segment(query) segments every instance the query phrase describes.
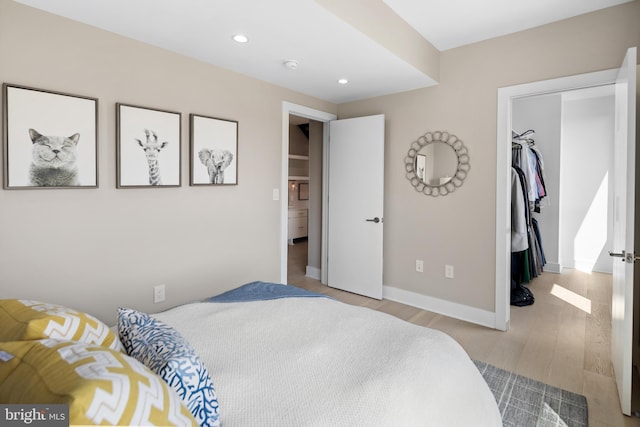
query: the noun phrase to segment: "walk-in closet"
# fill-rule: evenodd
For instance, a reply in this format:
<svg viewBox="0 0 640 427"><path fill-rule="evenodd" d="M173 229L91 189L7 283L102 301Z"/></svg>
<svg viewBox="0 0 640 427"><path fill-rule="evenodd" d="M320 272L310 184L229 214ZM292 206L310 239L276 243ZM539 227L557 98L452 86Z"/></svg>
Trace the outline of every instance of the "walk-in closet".
<svg viewBox="0 0 640 427"><path fill-rule="evenodd" d="M535 303L536 279L543 274L555 274L567 269L575 269L585 272L612 273L612 260L606 251L611 248L613 202L612 179L614 124L614 99L612 85L593 88L526 97L514 100L512 114L512 141L511 270L511 305L524 306Z"/></svg>

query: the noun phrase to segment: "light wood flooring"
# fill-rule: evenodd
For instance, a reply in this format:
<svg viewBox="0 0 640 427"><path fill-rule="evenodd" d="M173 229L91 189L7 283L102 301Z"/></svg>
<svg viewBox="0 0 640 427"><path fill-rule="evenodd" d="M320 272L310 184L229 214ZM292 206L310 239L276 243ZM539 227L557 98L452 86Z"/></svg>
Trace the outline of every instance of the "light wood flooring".
<svg viewBox="0 0 640 427"><path fill-rule="evenodd" d="M288 283L312 291L327 294L346 303L363 306L392 315L415 324L440 330L447 333L459 342L472 358L573 392L585 395L588 401L589 425L595 427L640 426L640 418L624 416L621 412L610 359L611 309L611 275L599 273L588 274L575 270L567 270L561 274L545 273L529 285L535 297L535 304L525 307L511 307L511 329L507 332L498 331L388 300L376 300L327 287L318 281L305 276L307 245L304 240L289 247ZM590 305L589 313L550 293L554 285L579 295L578 302Z"/></svg>

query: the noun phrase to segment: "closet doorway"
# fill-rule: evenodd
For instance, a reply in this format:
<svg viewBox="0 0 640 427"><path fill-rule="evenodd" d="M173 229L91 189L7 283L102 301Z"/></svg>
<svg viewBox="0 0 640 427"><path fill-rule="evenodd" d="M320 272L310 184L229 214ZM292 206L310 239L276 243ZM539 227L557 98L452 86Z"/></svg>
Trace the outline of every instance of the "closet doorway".
<svg viewBox="0 0 640 427"><path fill-rule="evenodd" d="M510 321L511 253L511 184L511 166L512 162L511 149L513 125L513 104L524 98L544 95L559 94L579 89L584 89L615 84L617 69L592 73L502 88L498 90L498 122L496 200L496 301L495 311L496 317L495 328L501 330L508 330ZM548 243L543 242L544 247L548 247Z"/></svg>
<svg viewBox="0 0 640 427"><path fill-rule="evenodd" d="M613 84L596 87L523 97L514 100L512 106L512 126L515 134L528 134L513 145L517 155L524 150L540 155L541 179L538 185L544 188L544 194L531 214L539 230L545 262L543 268L545 272L559 273L564 269L575 269L587 273L598 272L611 274L613 270L613 260L606 251L613 247L613 136L615 132L615 101ZM534 278L529 288L534 291L536 274L532 274ZM512 154L512 164L518 156Z"/></svg>
<svg viewBox="0 0 640 427"><path fill-rule="evenodd" d="M599 72L498 89L498 112L496 228L496 329L509 330L510 251L511 231L510 225L511 193L506 184L511 164L511 152L508 148L512 135L513 103L520 98L536 95L548 94L615 84L615 131L609 143L615 145L614 176L606 178L613 179L614 196L615 200L613 220L615 245L621 249L609 248L609 255L622 258L625 263L615 263L613 270L611 335L611 362L613 366L623 414L629 415L631 410L632 361L639 353L633 354L633 347L638 345L638 336L634 331L634 277L638 279L638 272L634 265L635 246L634 231L638 226L634 200L638 200L635 184L636 142L636 80L639 73L636 60L636 48L629 48L620 68ZM605 189L607 180L603 180L599 188Z"/></svg>
<svg viewBox="0 0 640 427"><path fill-rule="evenodd" d="M613 246L613 144L615 108L612 84L598 87L514 99L512 123L515 132L520 133L533 130L521 144L531 145L542 154L546 196L541 199L539 213L532 213L541 237L541 244L546 261L543 271L512 292L512 303L516 305L526 289L532 292L535 302L522 307L511 306L512 331L526 341L526 350L519 360L533 374L558 378L566 374L565 384L581 388L586 378L597 379L613 388L611 341L613 266L614 261L607 253ZM513 248L516 258L527 252L516 252L522 248Z"/></svg>

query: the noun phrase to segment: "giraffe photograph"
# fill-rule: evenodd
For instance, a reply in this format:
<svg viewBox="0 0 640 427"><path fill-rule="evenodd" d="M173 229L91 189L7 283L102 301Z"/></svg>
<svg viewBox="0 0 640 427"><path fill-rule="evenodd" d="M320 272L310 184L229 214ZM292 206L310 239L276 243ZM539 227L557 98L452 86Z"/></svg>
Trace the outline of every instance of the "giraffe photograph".
<svg viewBox="0 0 640 427"><path fill-rule="evenodd" d="M190 185L237 185L238 129L238 121L209 117L190 113Z"/></svg>
<svg viewBox="0 0 640 427"><path fill-rule="evenodd" d="M96 188L98 179L97 172L97 99L45 90L12 85L5 83L3 87L5 104L4 115L7 130L4 134L4 188L9 189L59 188Z"/></svg>
<svg viewBox="0 0 640 427"><path fill-rule="evenodd" d="M136 187L147 187L151 188L166 187L177 187L181 185L181 169L180 165L181 113L129 105L118 103L116 107L117 125L117 188Z"/></svg>

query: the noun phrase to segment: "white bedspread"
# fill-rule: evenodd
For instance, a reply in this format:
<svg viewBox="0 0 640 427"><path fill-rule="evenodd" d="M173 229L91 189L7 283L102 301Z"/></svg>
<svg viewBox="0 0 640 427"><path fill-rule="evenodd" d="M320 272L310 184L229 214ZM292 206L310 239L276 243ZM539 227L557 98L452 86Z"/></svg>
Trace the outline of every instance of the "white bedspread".
<svg viewBox="0 0 640 427"><path fill-rule="evenodd" d="M405 322L386 314L323 298L286 298L273 300L236 303L197 303L181 306L153 316L174 327L192 344L210 371L220 404L221 423L223 427L286 426L439 426L503 426L494 397L472 361L458 343L444 333Z"/></svg>

